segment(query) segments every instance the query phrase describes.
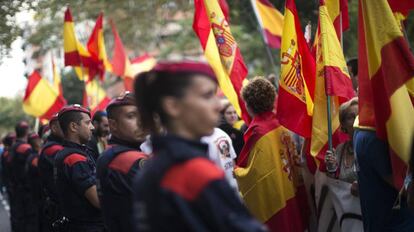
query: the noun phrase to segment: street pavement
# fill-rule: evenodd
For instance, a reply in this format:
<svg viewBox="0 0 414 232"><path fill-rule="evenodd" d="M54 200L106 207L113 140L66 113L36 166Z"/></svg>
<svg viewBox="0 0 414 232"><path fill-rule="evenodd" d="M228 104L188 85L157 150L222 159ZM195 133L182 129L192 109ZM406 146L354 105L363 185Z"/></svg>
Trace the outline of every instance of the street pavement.
<svg viewBox="0 0 414 232"><path fill-rule="evenodd" d="M0 192L0 232L11 232L9 216L9 210L10 208L7 201L5 196Z"/></svg>

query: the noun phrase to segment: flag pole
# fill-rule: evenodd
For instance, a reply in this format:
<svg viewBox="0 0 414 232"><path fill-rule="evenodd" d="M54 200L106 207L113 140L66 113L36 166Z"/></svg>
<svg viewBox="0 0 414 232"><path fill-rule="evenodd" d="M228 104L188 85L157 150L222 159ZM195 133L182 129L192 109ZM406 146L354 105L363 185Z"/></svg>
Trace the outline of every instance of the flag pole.
<svg viewBox="0 0 414 232"><path fill-rule="evenodd" d="M272 53L268 45L267 44L266 38L264 36L264 32L261 26L258 27L256 26L257 29L261 35L262 40L264 44L264 45L267 55L272 67L275 69L276 78L275 79L275 86L278 88L279 79L279 75L277 75L278 71L278 70L274 62L272 55ZM256 6L254 0L251 0L251 3L258 25L260 25L259 15L258 17L257 12Z"/></svg>

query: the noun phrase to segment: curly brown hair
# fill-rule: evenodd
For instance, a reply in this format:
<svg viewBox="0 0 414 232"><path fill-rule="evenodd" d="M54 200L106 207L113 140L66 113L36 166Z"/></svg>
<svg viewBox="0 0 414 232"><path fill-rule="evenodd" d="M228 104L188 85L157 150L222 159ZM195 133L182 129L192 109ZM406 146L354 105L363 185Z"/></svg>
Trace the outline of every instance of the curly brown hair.
<svg viewBox="0 0 414 232"><path fill-rule="evenodd" d="M276 90L272 83L263 77L254 77L248 84L242 88L241 94L248 107L252 110L254 114L258 114L264 112L273 110L276 94Z"/></svg>

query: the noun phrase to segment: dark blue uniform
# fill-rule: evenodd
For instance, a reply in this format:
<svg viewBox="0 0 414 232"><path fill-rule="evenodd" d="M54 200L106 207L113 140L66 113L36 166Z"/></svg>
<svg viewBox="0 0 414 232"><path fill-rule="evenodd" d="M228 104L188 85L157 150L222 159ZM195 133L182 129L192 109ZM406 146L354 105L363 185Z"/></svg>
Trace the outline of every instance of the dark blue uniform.
<svg viewBox="0 0 414 232"><path fill-rule="evenodd" d="M16 140L16 143L12 146L10 156L10 183L9 181L10 189L10 210L11 218L12 230L16 232L25 231L30 231L31 224L27 223L30 216L30 200L29 187L27 177L25 173L26 162L28 158L33 152L31 146L27 143L20 140Z"/></svg>
<svg viewBox="0 0 414 232"><path fill-rule="evenodd" d="M87 147L68 141L64 141L64 149L58 152L55 159L55 173L56 186L58 191L59 203L62 209L62 214L69 219L68 227L68 231L87 232L103 231L104 227L100 209L94 207L84 195L87 189L96 184L96 165L92 157L91 152Z"/></svg>
<svg viewBox="0 0 414 232"><path fill-rule="evenodd" d="M26 218L27 222L31 225L30 230L31 232L42 231L41 226L40 220L41 214L41 188L38 167L38 163L39 155L36 153L32 153L28 158L26 162L26 172L28 184L28 188L29 202L30 207L28 207L29 211L27 213L28 217Z"/></svg>
<svg viewBox="0 0 414 232"><path fill-rule="evenodd" d="M42 200L43 210L42 214L43 228L44 231L51 231L52 229L51 224L62 216L59 209L58 203L58 199L56 186L54 180L53 173L55 158L57 152L63 149L62 143L60 139L50 135L46 143L44 144L40 153L38 164L39 174L41 183L42 193Z"/></svg>
<svg viewBox="0 0 414 232"><path fill-rule="evenodd" d="M136 231L261 231L266 231L261 224L252 217L227 182L222 171L207 158L207 145L197 142L189 141L171 135L160 137L155 137L152 141L155 153L154 158L147 162L145 166L137 175L134 185L134 222L136 226Z"/></svg>
<svg viewBox="0 0 414 232"><path fill-rule="evenodd" d="M118 232L129 232L133 230L132 215L132 181L138 171L142 167L144 162L147 160L147 156L139 150L139 143L132 144L122 140L112 137L109 142L110 146L98 159L97 168L98 192L104 217L104 221L109 231Z"/></svg>

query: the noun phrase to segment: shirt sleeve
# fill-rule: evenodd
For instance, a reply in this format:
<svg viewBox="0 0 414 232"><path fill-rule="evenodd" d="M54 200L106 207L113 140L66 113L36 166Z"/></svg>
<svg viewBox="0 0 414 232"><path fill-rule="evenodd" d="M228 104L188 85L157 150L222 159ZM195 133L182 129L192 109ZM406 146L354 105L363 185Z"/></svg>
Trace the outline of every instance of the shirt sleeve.
<svg viewBox="0 0 414 232"><path fill-rule="evenodd" d="M89 165L87 161L80 161L82 162L78 162L71 167L68 168L70 168L72 184L73 184L74 188L78 194L83 195L85 194L86 190L96 184L95 170L94 169L91 165Z"/></svg>

